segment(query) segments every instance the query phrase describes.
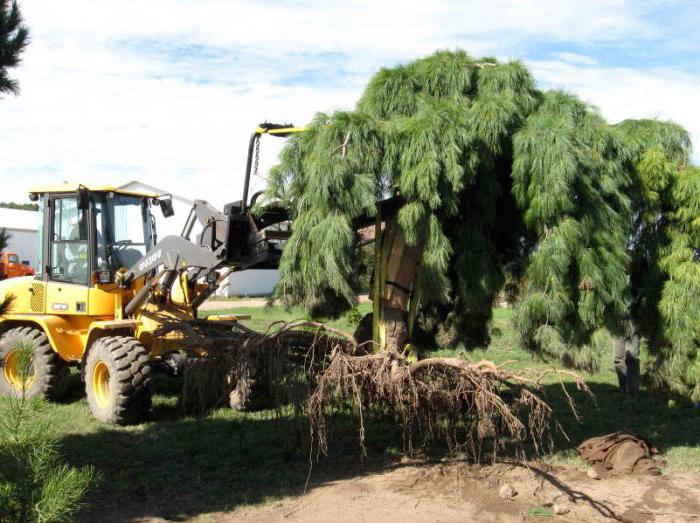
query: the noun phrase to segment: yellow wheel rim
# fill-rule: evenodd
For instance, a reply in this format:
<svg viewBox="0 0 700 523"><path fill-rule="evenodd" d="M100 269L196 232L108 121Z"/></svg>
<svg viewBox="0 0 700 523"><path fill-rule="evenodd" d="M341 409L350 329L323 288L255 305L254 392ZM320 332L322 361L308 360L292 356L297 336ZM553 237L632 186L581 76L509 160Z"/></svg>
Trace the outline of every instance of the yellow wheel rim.
<svg viewBox="0 0 700 523"><path fill-rule="evenodd" d="M18 354L16 350L10 350L6 355L3 364L3 372L6 382L18 391L26 390L30 387L34 380L34 370L33 365L30 365L29 374L23 381L20 370Z"/></svg>
<svg viewBox="0 0 700 523"><path fill-rule="evenodd" d="M102 409L110 403L110 372L105 362L98 362L95 366L92 375L92 386L97 403Z"/></svg>

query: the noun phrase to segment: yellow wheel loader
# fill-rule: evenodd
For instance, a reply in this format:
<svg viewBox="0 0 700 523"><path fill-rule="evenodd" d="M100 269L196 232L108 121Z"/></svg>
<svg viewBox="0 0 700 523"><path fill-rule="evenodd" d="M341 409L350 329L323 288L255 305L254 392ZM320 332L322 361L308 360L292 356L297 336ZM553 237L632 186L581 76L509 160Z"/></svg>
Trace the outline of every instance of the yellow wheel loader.
<svg viewBox="0 0 700 523"><path fill-rule="evenodd" d="M287 212L273 205L254 215L249 211L257 196L247 199L253 159L256 169L260 138L266 134L283 137L302 130L289 125L262 124L251 136L242 200L226 205L222 213L203 200L196 200L180 235L157 239L152 209L158 205L166 217L173 214L172 201L159 195L101 186L65 185L33 188L29 196L39 204L42 223L38 235L38 268L37 275L0 281L0 300L9 295L14 297L9 313L0 319L0 393L59 398L65 389L69 366L79 366L91 411L98 420L114 424L135 423L145 418L150 410L152 366L183 350L206 357L206 344L183 344L182 330L163 329L171 323L209 324L213 329L231 330L238 318L210 316L205 320L197 319L198 307L214 292L231 271L277 267L283 243L290 234ZM17 346L29 342L34 348L30 377L21 378L18 368Z"/></svg>

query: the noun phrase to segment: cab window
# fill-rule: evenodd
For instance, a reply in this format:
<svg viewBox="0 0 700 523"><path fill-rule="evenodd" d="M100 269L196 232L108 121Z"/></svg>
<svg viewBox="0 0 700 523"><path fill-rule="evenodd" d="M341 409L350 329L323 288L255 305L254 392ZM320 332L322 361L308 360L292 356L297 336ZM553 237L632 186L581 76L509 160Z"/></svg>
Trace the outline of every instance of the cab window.
<svg viewBox="0 0 700 523"><path fill-rule="evenodd" d="M88 284L88 259L87 210L79 209L76 197L67 197L54 200L53 219L53 230L51 244L51 278L54 280L80 284Z"/></svg>
<svg viewBox="0 0 700 523"><path fill-rule="evenodd" d="M153 240L150 218L147 202L142 198L124 195L112 195L107 197L97 198L95 202L96 246L96 267L101 270L107 269L116 270L122 268L130 268L140 260L152 246Z"/></svg>
<svg viewBox="0 0 700 523"><path fill-rule="evenodd" d="M19 260L17 255L13 254L8 254L8 262L11 263L19 263Z"/></svg>

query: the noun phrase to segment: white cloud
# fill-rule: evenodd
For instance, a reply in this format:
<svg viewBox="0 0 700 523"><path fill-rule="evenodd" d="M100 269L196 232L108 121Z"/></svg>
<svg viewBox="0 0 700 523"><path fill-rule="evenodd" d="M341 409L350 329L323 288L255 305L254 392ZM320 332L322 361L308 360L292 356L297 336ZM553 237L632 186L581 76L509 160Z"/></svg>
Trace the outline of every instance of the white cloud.
<svg viewBox="0 0 700 523"><path fill-rule="evenodd" d="M250 131L262 120L306 122L317 108L330 108L352 104L358 91L341 88L322 90L301 86L283 88L263 79L248 77L238 80L244 88L237 93L228 85L191 83L175 78L148 76L165 65L138 61L106 49L85 50L68 47L57 52L37 44L28 50L21 79L22 93L20 97L3 100L0 107L7 116L0 121L0 130L6 138L0 146L2 161L2 177L18 181L4 192L16 199L25 198L30 183L56 182L66 179L119 184L134 178L183 194L210 199L219 204L239 197L245 152ZM68 64L90 64L72 69L54 65L56 54ZM265 155L269 165L276 154Z"/></svg>
<svg viewBox="0 0 700 523"><path fill-rule="evenodd" d="M450 43L455 34L480 35L503 31L542 36L552 39L618 40L630 35L649 35L656 31L639 19L639 3L630 1L582 0L561 0L557 2L510 0L493 0L489 2L435 0L431 2L352 0L341 2L301 1L189 0L127 0L116 3L111 0L72 0L68 3L49 0L26 1L25 12L37 30L51 32L65 39L83 42L85 37L100 41L129 37L168 38L209 44L247 46L307 51L319 48L338 51L363 50L412 56Z"/></svg>
<svg viewBox="0 0 700 523"><path fill-rule="evenodd" d="M554 53L554 57L564 62L577 65L597 65L598 61L591 57L576 53L568 52L562 52L558 53Z"/></svg>
<svg viewBox="0 0 700 523"><path fill-rule="evenodd" d="M21 4L33 36L23 64L15 73L23 87L21 96L0 100L0 182L4 185L1 199L23 200L32 184L66 180L120 184L135 178L191 198L201 197L219 204L239 198L249 131L262 120L304 123L317 111L353 106L369 76L379 67L414 58L441 48L463 47L473 54L528 58L522 50L535 41L556 48L558 41L628 46L630 39L658 38L662 31L644 21L644 6L637 2L577 1L546 2L497 0L490 2L373 2L369 0L343 2L184 0L115 1L99 0L24 0ZM690 101L699 78L673 71L609 70L583 54L561 52L551 62L533 61L535 76L548 85L568 88L601 107L610 119L651 115L674 118L691 129L700 141L699 116ZM270 139L263 155L263 168L273 162L280 143ZM296 75L300 77L292 83L281 81Z"/></svg>
<svg viewBox="0 0 700 523"><path fill-rule="evenodd" d="M630 118L656 118L666 120L672 120L681 124L690 132L695 144L695 160L699 161L700 127L700 76L692 75L667 68L656 68L636 70L629 68L578 67L572 64L558 61L542 61L529 63L536 78L546 87L565 89L574 93L584 100L599 107L607 120L613 123Z"/></svg>

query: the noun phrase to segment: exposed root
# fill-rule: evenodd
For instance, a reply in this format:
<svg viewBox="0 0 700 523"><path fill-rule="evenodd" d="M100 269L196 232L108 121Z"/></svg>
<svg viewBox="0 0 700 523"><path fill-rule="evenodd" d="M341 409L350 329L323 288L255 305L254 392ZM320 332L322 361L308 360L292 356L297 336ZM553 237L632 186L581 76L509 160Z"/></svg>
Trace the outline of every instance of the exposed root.
<svg viewBox="0 0 700 523"><path fill-rule="evenodd" d="M500 365L484 360L474 363L454 358L431 358L412 363L399 353L387 351L355 357L338 349L319 378L317 386L309 400L308 407L312 433L318 455L327 453L327 418L332 409L349 400L359 415L359 439L364 452L365 420L370 407L377 406L396 414L404 430L410 453L418 436L420 447L426 447L432 440L442 440L452 452L462 452L478 462L487 452L492 458L509 446L522 457L528 442L536 454L551 451L553 444L552 434L553 410L542 398L542 379L556 373L574 377L577 388L591 394L583 379L572 373L553 369L536 376L515 373L507 369L507 364ZM571 408L575 411L573 401L566 391Z"/></svg>
<svg viewBox="0 0 700 523"><path fill-rule="evenodd" d="M574 402L561 378L572 378L578 389L592 395L584 381L572 371L552 369L536 374L532 371L516 372L509 369L510 361L499 365L486 360L473 363L457 358L428 358L413 363L395 351L369 352L372 344L358 344L353 336L315 321L275 322L264 333L253 331L237 324L226 331L209 332L210 325L194 323L181 328L175 327L193 347L206 347L206 356L191 357L185 371L183 402L189 413L202 414L217 406L227 403L241 411L257 407L279 407L290 403L308 415L313 451L317 458L328 452L327 427L332 412L351 405L359 416L359 443L364 453L365 429L369 409L378 409L395 417L403 428L409 454L415 447L426 448L434 441L443 442L452 453L463 452L476 462L487 456L493 458L508 448L522 459L527 448L540 455L553 448L553 431L557 429L566 436L561 426L555 423L552 408L543 398L543 380L558 379L570 408L578 419ZM268 403L256 405L255 390Z"/></svg>
<svg viewBox="0 0 700 523"><path fill-rule="evenodd" d="M182 403L187 414L204 415L212 409L227 404L237 410L278 407L284 404L292 403L300 407L309 395L315 377L326 363L333 347L341 346L351 353L361 349L351 335L317 322L299 320L287 323L275 322L264 332L255 331L235 322L218 325L202 322L173 322L164 325L156 334L160 336L173 333L181 337L181 345L188 353L184 374Z"/></svg>

